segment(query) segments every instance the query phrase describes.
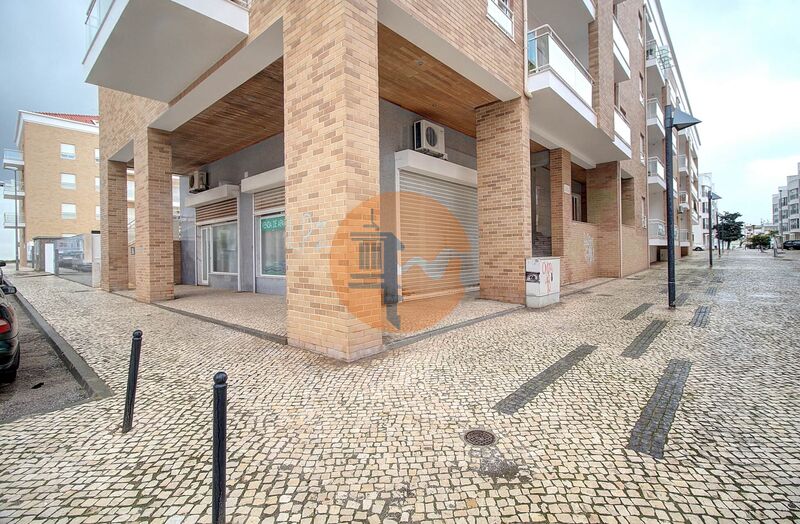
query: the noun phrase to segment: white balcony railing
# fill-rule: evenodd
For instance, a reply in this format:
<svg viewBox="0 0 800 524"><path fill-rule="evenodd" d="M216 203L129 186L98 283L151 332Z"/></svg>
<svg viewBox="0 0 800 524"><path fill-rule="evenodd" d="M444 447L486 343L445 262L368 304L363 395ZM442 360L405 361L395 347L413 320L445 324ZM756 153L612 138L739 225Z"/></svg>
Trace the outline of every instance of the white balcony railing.
<svg viewBox="0 0 800 524"><path fill-rule="evenodd" d="M614 120L614 129L615 133L624 143L630 147L631 143L631 129L629 124L626 119L619 111L620 110L615 109Z"/></svg>
<svg viewBox="0 0 800 524"><path fill-rule="evenodd" d="M619 53L626 69L630 71L630 49L615 17L613 19L613 44Z"/></svg>
<svg viewBox="0 0 800 524"><path fill-rule="evenodd" d="M647 101L647 107L646 116L647 120L655 119L659 123L663 124L664 120L664 114L659 100L655 98L652 98Z"/></svg>
<svg viewBox="0 0 800 524"><path fill-rule="evenodd" d="M646 49L646 60L656 60L658 57L658 46L656 40L651 40L647 42Z"/></svg>
<svg viewBox="0 0 800 524"><path fill-rule="evenodd" d="M678 160L678 166L680 171L683 172L687 172L688 174L688 164L686 155L679 155Z"/></svg>
<svg viewBox="0 0 800 524"><path fill-rule="evenodd" d="M658 157L650 157L647 164L648 176L653 176L661 178L663 180L665 180L665 168L663 164Z"/></svg>
<svg viewBox="0 0 800 524"><path fill-rule="evenodd" d="M19 227L24 227L25 223L23 214L20 214L17 218L17 215L13 212L4 212L4 226L8 228Z"/></svg>
<svg viewBox="0 0 800 524"><path fill-rule="evenodd" d="M688 193L685 191L680 191L678 194L679 204L683 206L687 206L687 208L689 204L689 200Z"/></svg>
<svg viewBox="0 0 800 524"><path fill-rule="evenodd" d="M528 32L528 73L532 75L536 73L549 70L553 72L578 96L590 107L592 106L592 79L588 72L548 24Z"/></svg>
<svg viewBox="0 0 800 524"><path fill-rule="evenodd" d="M649 238L656 240L666 240L666 224L664 220L656 219L649 219L648 224Z"/></svg>
<svg viewBox="0 0 800 524"><path fill-rule="evenodd" d="M679 235L680 241L681 242L689 242L689 231L686 229L680 229Z"/></svg>
<svg viewBox="0 0 800 524"><path fill-rule="evenodd" d="M4 196L11 197L20 196L24 196L24 187L21 182L18 186L13 182L6 182L3 187L3 192Z"/></svg>
<svg viewBox="0 0 800 524"><path fill-rule="evenodd" d="M4 162L17 162L22 163L24 160L23 154L21 151L14 149L3 149L3 158Z"/></svg>

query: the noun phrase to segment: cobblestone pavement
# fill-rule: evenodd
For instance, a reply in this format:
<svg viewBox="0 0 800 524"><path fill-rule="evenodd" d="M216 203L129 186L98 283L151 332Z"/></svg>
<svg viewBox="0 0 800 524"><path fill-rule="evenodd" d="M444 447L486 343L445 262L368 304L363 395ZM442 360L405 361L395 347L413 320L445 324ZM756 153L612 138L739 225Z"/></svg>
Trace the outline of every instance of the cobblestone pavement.
<svg viewBox="0 0 800 524"><path fill-rule="evenodd" d="M347 365L218 326L51 277L19 279L18 288L117 393L112 397L0 426L0 522L208 522L210 505L211 377L220 368L229 373L229 522L737 522L746 521L791 522L800 520L800 371L797 330L800 252L781 257L740 250L727 254L709 272L701 255L678 263L679 294L686 293L684 305L673 311L666 309L665 269L651 270L631 279L619 279L565 298L561 304L543 311L522 310L430 338L371 359ZM130 334L137 327L145 331L134 431L120 434ZM622 353L655 319L668 322L637 358L623 358ZM486 429L497 435L495 446L470 447L463 438L469 429ZM529 393L510 415L494 407L519 390ZM698 306L709 306L705 327L690 326ZM596 346L581 359L562 359L581 346ZM622 318L643 303L655 304L628 321ZM559 373L544 373L560 360Z"/></svg>

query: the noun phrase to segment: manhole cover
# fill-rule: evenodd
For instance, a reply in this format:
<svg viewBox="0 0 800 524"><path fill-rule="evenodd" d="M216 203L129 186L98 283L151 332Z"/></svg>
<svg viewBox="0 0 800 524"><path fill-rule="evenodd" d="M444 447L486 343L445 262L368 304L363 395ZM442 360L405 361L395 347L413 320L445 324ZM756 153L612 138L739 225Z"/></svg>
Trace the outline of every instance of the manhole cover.
<svg viewBox="0 0 800 524"><path fill-rule="evenodd" d="M468 431L464 435L464 440L468 443L475 446L490 446L496 442L496 438L494 434L485 430L476 429Z"/></svg>

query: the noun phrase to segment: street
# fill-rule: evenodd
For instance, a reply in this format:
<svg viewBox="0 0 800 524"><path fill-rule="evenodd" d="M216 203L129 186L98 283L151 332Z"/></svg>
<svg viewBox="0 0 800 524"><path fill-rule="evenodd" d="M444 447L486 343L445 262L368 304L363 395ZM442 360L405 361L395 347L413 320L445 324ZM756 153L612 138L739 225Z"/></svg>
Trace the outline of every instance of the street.
<svg viewBox="0 0 800 524"><path fill-rule="evenodd" d="M19 290L116 392L112 397L0 425L0 522L210 522L211 480L211 398L213 373L228 372L228 522L788 522L800 520L800 353L796 328L800 253L788 252L781 256L740 249L726 252L709 271L706 252L678 262L678 309L666 308L666 269L662 267L586 289L545 310L518 310L421 341L350 365L104 292L73 292L86 287L55 277L18 279ZM138 328L145 331L133 431L120 433L131 332Z"/></svg>

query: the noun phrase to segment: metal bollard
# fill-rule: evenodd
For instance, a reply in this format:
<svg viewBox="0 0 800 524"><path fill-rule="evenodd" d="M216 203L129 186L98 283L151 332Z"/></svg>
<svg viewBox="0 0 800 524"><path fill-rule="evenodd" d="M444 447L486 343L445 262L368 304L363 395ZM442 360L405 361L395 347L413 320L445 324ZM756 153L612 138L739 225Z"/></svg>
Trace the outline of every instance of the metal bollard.
<svg viewBox="0 0 800 524"><path fill-rule="evenodd" d="M141 349L142 339L143 334L141 330L135 330L132 335L131 352L128 377L126 396L125 408L122 427L122 432L125 433L129 432L132 426L135 399L138 377L138 373Z"/></svg>
<svg viewBox="0 0 800 524"><path fill-rule="evenodd" d="M224 524L225 520L226 490L226 430L227 408L227 374L221 371L214 374L213 399L213 453L212 476L212 524Z"/></svg>

